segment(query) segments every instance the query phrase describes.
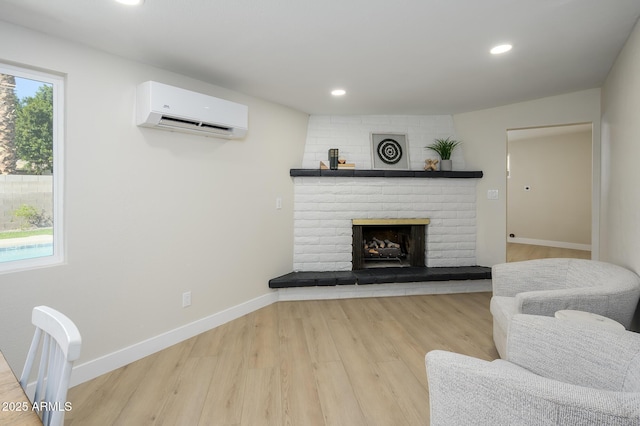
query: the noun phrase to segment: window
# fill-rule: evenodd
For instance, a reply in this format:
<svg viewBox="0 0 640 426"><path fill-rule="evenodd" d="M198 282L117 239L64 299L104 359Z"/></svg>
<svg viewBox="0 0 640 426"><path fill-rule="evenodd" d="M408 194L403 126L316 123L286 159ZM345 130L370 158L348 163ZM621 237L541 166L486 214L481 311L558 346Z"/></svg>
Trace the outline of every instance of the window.
<svg viewBox="0 0 640 426"><path fill-rule="evenodd" d="M64 250L63 239L62 195L63 183L63 78L59 76L0 63L0 273L62 263Z"/></svg>

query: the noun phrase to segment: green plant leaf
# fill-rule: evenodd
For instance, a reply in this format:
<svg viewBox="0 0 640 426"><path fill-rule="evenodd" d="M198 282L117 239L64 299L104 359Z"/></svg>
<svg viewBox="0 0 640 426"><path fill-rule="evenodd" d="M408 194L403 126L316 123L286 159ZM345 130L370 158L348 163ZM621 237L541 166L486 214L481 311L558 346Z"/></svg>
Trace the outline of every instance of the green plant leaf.
<svg viewBox="0 0 640 426"><path fill-rule="evenodd" d="M449 160L452 154L455 149L461 142L461 141L454 140L449 137L443 139L439 138L434 139L434 143L425 147L439 154L442 160Z"/></svg>

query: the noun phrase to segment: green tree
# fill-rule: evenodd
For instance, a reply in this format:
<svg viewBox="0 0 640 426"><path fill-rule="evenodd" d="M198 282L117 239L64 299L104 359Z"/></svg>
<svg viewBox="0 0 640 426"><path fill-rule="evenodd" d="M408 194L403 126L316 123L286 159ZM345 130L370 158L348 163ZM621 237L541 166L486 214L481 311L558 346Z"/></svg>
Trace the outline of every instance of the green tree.
<svg viewBox="0 0 640 426"><path fill-rule="evenodd" d="M43 84L38 89L33 97L26 97L19 102L15 127L15 145L18 158L26 162L26 167L31 173L40 174L46 171L53 171L53 86Z"/></svg>
<svg viewBox="0 0 640 426"><path fill-rule="evenodd" d="M10 174L14 172L16 167L16 150L14 142L16 114L18 103L17 97L15 93L15 76L0 73L0 174Z"/></svg>

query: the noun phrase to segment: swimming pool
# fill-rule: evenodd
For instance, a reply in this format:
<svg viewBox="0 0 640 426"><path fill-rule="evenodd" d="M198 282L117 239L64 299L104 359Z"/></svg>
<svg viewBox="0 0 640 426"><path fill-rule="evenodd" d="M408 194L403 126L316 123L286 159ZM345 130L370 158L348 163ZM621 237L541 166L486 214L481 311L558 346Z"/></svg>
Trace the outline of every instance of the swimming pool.
<svg viewBox="0 0 640 426"><path fill-rule="evenodd" d="M30 244L8 247L4 247L0 248L0 262L4 262L28 259L46 256L53 256L53 243L44 243L42 244Z"/></svg>

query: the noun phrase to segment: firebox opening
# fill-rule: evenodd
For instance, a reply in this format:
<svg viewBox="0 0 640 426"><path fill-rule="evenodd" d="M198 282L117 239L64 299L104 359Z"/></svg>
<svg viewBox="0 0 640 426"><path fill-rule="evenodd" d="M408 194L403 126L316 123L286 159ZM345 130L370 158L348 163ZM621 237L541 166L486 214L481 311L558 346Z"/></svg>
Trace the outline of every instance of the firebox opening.
<svg viewBox="0 0 640 426"><path fill-rule="evenodd" d="M425 266L425 252L426 226L430 219L379 219L353 219L353 235L352 270L372 268Z"/></svg>
<svg viewBox="0 0 640 426"><path fill-rule="evenodd" d="M392 227L384 226L371 226L363 228L363 254L367 268L368 267L407 266L411 266L407 259L408 255L412 249L411 230L410 226L396 226Z"/></svg>

